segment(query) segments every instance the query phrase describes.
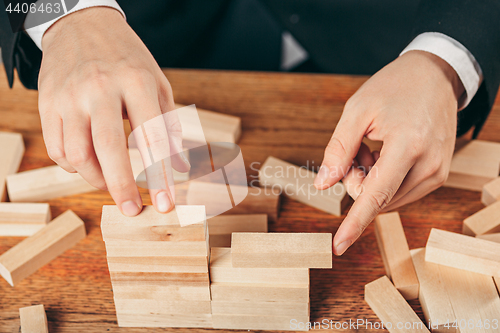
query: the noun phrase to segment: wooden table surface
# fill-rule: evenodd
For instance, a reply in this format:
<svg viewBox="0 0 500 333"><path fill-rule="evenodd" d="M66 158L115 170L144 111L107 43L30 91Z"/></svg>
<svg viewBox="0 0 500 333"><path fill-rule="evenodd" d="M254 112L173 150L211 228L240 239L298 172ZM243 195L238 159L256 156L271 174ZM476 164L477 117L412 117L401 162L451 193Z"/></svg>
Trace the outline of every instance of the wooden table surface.
<svg viewBox="0 0 500 333"><path fill-rule="evenodd" d="M194 70L165 70L172 85L176 102L236 115L242 118L243 134L240 142L249 178L256 177L256 168L251 166L252 162L262 163L269 154L299 165L317 165L321 162L324 148L340 116L345 102L367 78L350 76L206 71ZM13 288L0 278L0 332L19 332L19 308L35 304L45 304L51 332L134 332L195 331L195 329L174 329L118 328L116 320L104 245L99 227L102 204L114 204L108 193L100 191L91 193L49 200L53 217L71 208L85 221L88 237ZM329 270L311 270L311 322L326 319L341 323L363 319L373 322L379 321L363 299L364 285L384 274L383 264L376 244L373 227L371 225L343 257L334 258L334 268ZM435 227L457 232L461 232L461 221L483 207L480 201L480 193L446 188L441 188L422 199L399 210L411 249L424 246L431 228ZM4 71L0 69L0 130L19 132L24 136L26 151L20 171L52 165L44 147L37 108L37 92L25 90L17 80L13 90L8 89ZM279 221L269 224L270 231L306 232L335 232L343 218L330 215L292 200L283 199ZM500 141L500 105L498 101L480 136L482 140ZM23 238L0 237L0 253L4 252ZM412 305L422 318L422 313L417 301L412 301ZM146 205L151 203L146 192L141 190ZM352 328L341 331L356 331Z"/></svg>

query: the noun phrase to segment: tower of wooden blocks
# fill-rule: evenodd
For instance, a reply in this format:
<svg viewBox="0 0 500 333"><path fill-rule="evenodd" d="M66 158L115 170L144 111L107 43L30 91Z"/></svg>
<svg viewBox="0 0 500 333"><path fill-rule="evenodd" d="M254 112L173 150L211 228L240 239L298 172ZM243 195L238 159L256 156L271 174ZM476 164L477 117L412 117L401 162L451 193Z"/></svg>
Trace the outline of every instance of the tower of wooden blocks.
<svg viewBox="0 0 500 333"><path fill-rule="evenodd" d="M158 214L152 206L146 206L137 217L124 217L116 206L103 206L101 228L106 247L108 263L114 296L118 325L122 327L212 327L210 287L208 267L208 232L204 206L178 206L168 214Z"/></svg>

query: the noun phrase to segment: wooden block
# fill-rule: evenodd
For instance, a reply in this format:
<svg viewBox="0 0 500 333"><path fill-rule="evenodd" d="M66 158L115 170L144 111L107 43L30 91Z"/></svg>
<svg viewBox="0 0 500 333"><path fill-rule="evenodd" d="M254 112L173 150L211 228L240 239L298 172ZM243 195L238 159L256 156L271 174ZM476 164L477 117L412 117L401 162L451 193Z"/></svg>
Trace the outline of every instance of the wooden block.
<svg viewBox="0 0 500 333"><path fill-rule="evenodd" d="M265 302L239 301L212 301L212 314L244 315L267 316L293 316L297 317L302 316L309 316L309 303L297 302Z"/></svg>
<svg viewBox="0 0 500 333"><path fill-rule="evenodd" d="M208 256L206 241L177 241L173 242L169 241L164 242L154 241L139 241L117 240L107 240L105 244L108 257L151 257L174 256Z"/></svg>
<svg viewBox="0 0 500 333"><path fill-rule="evenodd" d="M254 268L332 268L332 233L233 233L231 246L232 262L233 267Z"/></svg>
<svg viewBox="0 0 500 333"><path fill-rule="evenodd" d="M493 242L460 234L437 229L432 229L426 246L426 261L491 276L500 276L500 244Z"/></svg>
<svg viewBox="0 0 500 333"><path fill-rule="evenodd" d="M378 245L384 264L387 276L391 279L395 286L405 299L410 300L418 298L419 286L418 280L411 257L409 248L398 212L390 212L392 213L379 214L375 219L375 233Z"/></svg>
<svg viewBox="0 0 500 333"><path fill-rule="evenodd" d="M177 205L174 210L166 214L158 213L153 206L145 206L140 214L134 217L125 217L115 205L105 206L103 208L101 223L101 230L105 243L109 240L150 241L166 241L175 242L198 241L208 243L205 209L203 206L187 206Z"/></svg>
<svg viewBox="0 0 500 333"><path fill-rule="evenodd" d="M211 248L210 271L211 282L232 283L239 283L292 284L309 284L309 268L239 268L233 267L232 262L231 248Z"/></svg>
<svg viewBox="0 0 500 333"><path fill-rule="evenodd" d="M211 301L172 301L160 299L114 299L116 312L122 314L147 314L151 313L166 314L211 314Z"/></svg>
<svg viewBox="0 0 500 333"><path fill-rule="evenodd" d="M309 316L271 316L249 315L212 314L213 326L216 329L229 329L252 330L278 330L301 331L308 331L307 324L309 321ZM303 323L305 328L299 328L297 323Z"/></svg>
<svg viewBox="0 0 500 333"><path fill-rule="evenodd" d="M108 267L110 272L160 272L183 273L208 273L208 256L168 256L123 257L107 257Z"/></svg>
<svg viewBox="0 0 500 333"><path fill-rule="evenodd" d="M477 140L473 140L456 150L452 159L449 176L444 186L471 190L476 191L482 191L483 186L487 183L498 177L500 172L500 143Z"/></svg>
<svg viewBox="0 0 500 333"><path fill-rule="evenodd" d="M337 216L341 216L343 210L349 201L349 197L343 184L339 182L328 189L324 190L317 190L313 185L316 173L306 169L294 165L271 156L269 156L259 171L259 181L261 186L265 187L269 187L295 200L323 211Z"/></svg>
<svg viewBox="0 0 500 333"><path fill-rule="evenodd" d="M205 205L207 216L217 215L220 211L224 211L226 207L229 208L226 214L267 214L269 221L277 221L279 212L280 198L278 194L268 191L267 192L260 188L239 186L235 185L231 185L231 191L233 195L238 192L248 191L248 194L244 200L237 205L233 205L229 198L227 185L216 183L210 183L195 181L190 181L189 188L187 193L186 200L188 205Z"/></svg>
<svg viewBox="0 0 500 333"><path fill-rule="evenodd" d="M48 333L48 326L46 314L44 308L43 304L31 306L18 309L20 313L20 318L21 328L20 332L25 333Z"/></svg>
<svg viewBox="0 0 500 333"><path fill-rule="evenodd" d="M199 127L200 122L206 142L224 142L236 143L239 139L241 135L241 119L238 117L207 110L196 108L198 115L199 121L194 113L181 111L177 112L182 128L182 135L184 140L203 142L205 141L200 138ZM185 106L177 104L176 103L176 107L181 108Z"/></svg>
<svg viewBox="0 0 500 333"><path fill-rule="evenodd" d="M110 275L112 283L121 282L136 284L143 282L146 283L162 283L174 286L208 286L210 281L208 272L206 273L160 272L115 272L111 271Z"/></svg>
<svg viewBox="0 0 500 333"><path fill-rule="evenodd" d="M211 289L212 301L242 302L242 300L252 302L282 302L305 303L309 303L309 283L305 284L267 284L245 283L222 283L212 282L210 287Z"/></svg>
<svg viewBox="0 0 500 333"><path fill-rule="evenodd" d="M56 165L22 172L7 176L7 187L10 201L15 202L36 202L49 200L53 198L90 192L91 191L98 190L89 184L77 173L68 173L63 169Z"/></svg>
<svg viewBox="0 0 500 333"><path fill-rule="evenodd" d="M486 234L496 233L500 232L500 201L499 201L486 207L474 214L467 218L463 222L463 234L471 236Z"/></svg>
<svg viewBox="0 0 500 333"><path fill-rule="evenodd" d="M494 281L496 285L497 290L500 296L500 277L495 276L494 278L493 276Z"/></svg>
<svg viewBox="0 0 500 333"><path fill-rule="evenodd" d="M198 328L211 328L213 327L211 314L168 314L158 313L140 314L130 313L122 314L118 312L117 315L118 327L175 327Z"/></svg>
<svg viewBox="0 0 500 333"><path fill-rule="evenodd" d="M30 236L34 234L44 227L51 219L51 214L49 204L43 203L0 203L0 236Z"/></svg>
<svg viewBox="0 0 500 333"><path fill-rule="evenodd" d="M495 242L500 243L500 233L494 233L492 234L488 234L478 235L475 237L482 239Z"/></svg>
<svg viewBox="0 0 500 333"><path fill-rule="evenodd" d="M72 247L86 236L85 227L83 221L74 213L70 209L59 216L35 234L22 241L10 249L0 256L0 274L6 279L9 284L13 286L45 265L67 250Z"/></svg>
<svg viewBox="0 0 500 333"><path fill-rule="evenodd" d="M419 318L403 297L393 285L387 276L384 276L366 285L365 286L365 300L378 317L382 321L389 332L406 332L410 333L423 332L429 332L424 323ZM410 324L410 328L405 328L404 324ZM403 324L398 328L398 323Z"/></svg>
<svg viewBox="0 0 500 333"><path fill-rule="evenodd" d="M25 149L23 139L21 134L17 133L4 132L0 132L0 156L2 157L2 161L0 164L0 202L6 200L6 180L7 176L13 174L18 171Z"/></svg>
<svg viewBox="0 0 500 333"><path fill-rule="evenodd" d="M114 297L116 299L157 299L173 301L209 301L211 300L209 283L202 283L187 285L179 283L160 281L122 280L118 281L112 281L112 285Z"/></svg>
<svg viewBox="0 0 500 333"><path fill-rule="evenodd" d="M492 204L500 200L500 177L497 178L489 182L483 186L481 200L483 204L487 206Z"/></svg>
<svg viewBox="0 0 500 333"><path fill-rule="evenodd" d="M456 332L460 331L456 329L457 321L449 295L448 296L446 281L442 281L439 265L425 261L425 248L411 250L412 259L416 270L420 285L419 292L419 301L428 324L432 322L431 331L435 333Z"/></svg>
<svg viewBox="0 0 500 333"><path fill-rule="evenodd" d="M130 160L132 168L134 178L140 187L147 188L147 183L146 178L142 171L144 171L144 167L142 159L138 148L130 148L129 151ZM189 175L190 175L189 171L185 173L178 172L174 169L172 169L173 178L175 183L179 183L184 182L189 180ZM189 160L189 150L185 150L184 153Z"/></svg>
<svg viewBox="0 0 500 333"><path fill-rule="evenodd" d="M210 247L231 247L231 236L233 232L268 232L267 214L242 214L240 215L221 215L212 217L207 220L209 233L209 239Z"/></svg>

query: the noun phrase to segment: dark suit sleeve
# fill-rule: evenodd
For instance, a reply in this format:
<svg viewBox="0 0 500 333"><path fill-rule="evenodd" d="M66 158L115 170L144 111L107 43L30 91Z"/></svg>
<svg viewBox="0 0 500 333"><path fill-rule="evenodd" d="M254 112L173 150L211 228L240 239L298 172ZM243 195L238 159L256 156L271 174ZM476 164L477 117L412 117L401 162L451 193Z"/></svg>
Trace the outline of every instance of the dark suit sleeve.
<svg viewBox="0 0 500 333"><path fill-rule="evenodd" d="M425 32L440 32L453 38L466 47L473 55L480 65L483 72L483 82L468 107L458 113L458 121L457 136L461 136L474 126L473 136L476 137L485 122L494 102L499 87L500 77L500 1L496 0L422 0L419 9L413 33L413 37Z"/></svg>

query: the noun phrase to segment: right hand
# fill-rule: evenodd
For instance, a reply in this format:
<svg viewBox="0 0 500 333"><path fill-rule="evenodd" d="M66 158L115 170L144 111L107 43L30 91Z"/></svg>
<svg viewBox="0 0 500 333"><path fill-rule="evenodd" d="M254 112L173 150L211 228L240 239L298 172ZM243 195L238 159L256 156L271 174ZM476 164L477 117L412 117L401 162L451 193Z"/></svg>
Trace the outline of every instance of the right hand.
<svg viewBox="0 0 500 333"><path fill-rule="evenodd" d="M94 7L78 11L60 19L45 33L42 40L43 56L39 77L39 107L44 139L49 157L68 172L77 172L92 185L100 189L108 190L123 214L130 216L136 216L142 209L142 201L132 173L122 118L128 116L133 130L144 123L175 108L171 86L146 46L128 25L122 15L115 9L104 7ZM182 144L181 127L175 111L166 116L167 126L157 126L151 129L148 139L152 154L163 157L180 153L182 158ZM173 209L175 201L174 194L167 188L162 190L150 190L151 199L158 212L165 213ZM189 171L189 163L184 159L172 163L179 172ZM148 152L141 151L143 158Z"/></svg>

